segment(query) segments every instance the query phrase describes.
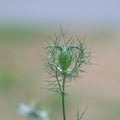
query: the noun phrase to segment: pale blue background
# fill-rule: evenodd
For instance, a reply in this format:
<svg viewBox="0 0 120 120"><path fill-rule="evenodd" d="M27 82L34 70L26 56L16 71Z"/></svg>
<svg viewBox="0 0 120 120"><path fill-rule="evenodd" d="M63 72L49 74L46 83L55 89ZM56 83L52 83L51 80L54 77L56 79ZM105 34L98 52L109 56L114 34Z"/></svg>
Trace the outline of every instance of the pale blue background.
<svg viewBox="0 0 120 120"><path fill-rule="evenodd" d="M12 21L10 20L18 21L22 21L26 20L33 21L40 21L38 20L45 21L59 21L59 22L63 21L70 22L74 22L78 23L80 22L89 23L107 21L117 23L119 23L120 19L120 0L0 0L0 20L3 21Z"/></svg>

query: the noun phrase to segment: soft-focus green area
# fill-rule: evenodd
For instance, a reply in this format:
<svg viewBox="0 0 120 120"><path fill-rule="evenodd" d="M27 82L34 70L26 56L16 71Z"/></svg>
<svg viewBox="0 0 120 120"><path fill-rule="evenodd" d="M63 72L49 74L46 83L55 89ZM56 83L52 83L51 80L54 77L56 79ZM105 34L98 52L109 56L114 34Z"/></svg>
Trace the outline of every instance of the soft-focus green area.
<svg viewBox="0 0 120 120"><path fill-rule="evenodd" d="M18 103L23 102L28 103L36 100L42 102L44 107L49 113L52 120L61 120L61 97L42 88L48 83L44 81L49 80L48 75L45 71L45 50L46 44L45 40L47 40L49 33L52 33L52 30L57 30L59 33L59 28L49 28L28 26L19 26L11 25L9 26L1 25L0 30L0 107L0 119L5 120L26 120L26 118L19 116L17 112ZM66 100L67 112L68 120L75 120L76 114L76 109L79 108L80 114L88 103L88 109L83 119L84 120L118 120L120 117L119 110L120 112L120 72L119 68L120 64L120 31L119 27L104 25L99 25L91 27L82 27L78 25L78 27L72 28L69 29L70 33L76 34L81 32L82 30L87 31L86 43L88 48L92 51L92 55L96 57L92 61L94 64L87 67L86 72L81 74L81 78L71 82L67 88L68 96L66 96Z"/></svg>

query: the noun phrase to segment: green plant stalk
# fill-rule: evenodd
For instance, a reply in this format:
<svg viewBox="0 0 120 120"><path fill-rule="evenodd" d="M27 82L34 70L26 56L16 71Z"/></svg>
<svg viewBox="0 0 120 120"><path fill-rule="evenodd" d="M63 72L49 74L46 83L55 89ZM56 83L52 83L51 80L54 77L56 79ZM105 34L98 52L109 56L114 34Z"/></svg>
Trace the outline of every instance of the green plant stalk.
<svg viewBox="0 0 120 120"><path fill-rule="evenodd" d="M55 78L57 80L53 81L55 80L49 82L51 87L50 90L52 89L54 91L60 94L61 96L61 104L63 120L66 120L66 115L65 100L66 90L65 92L66 83L67 83L66 79L69 80L74 79L77 77L79 77L79 72L84 72L84 70L82 70L82 66L89 64L91 59L90 52L86 51L86 47L84 45L84 41L85 37L82 37L83 41L81 43L81 39L77 38L78 42L74 42L74 38L72 41L71 39L72 37L66 41L65 36L65 32L64 34L61 28L61 32L59 36L56 36L58 35L54 33L55 38L52 39L50 36L50 39L52 43L48 43L47 52L48 56L47 61L48 68L49 66L48 72L50 75L50 76ZM80 117L78 113L77 120L80 120L84 114L85 113L84 111Z"/></svg>
<svg viewBox="0 0 120 120"><path fill-rule="evenodd" d="M62 97L62 108L63 116L63 120L67 120L66 119L65 106L65 83L66 75L64 73L63 80L62 89L61 93Z"/></svg>

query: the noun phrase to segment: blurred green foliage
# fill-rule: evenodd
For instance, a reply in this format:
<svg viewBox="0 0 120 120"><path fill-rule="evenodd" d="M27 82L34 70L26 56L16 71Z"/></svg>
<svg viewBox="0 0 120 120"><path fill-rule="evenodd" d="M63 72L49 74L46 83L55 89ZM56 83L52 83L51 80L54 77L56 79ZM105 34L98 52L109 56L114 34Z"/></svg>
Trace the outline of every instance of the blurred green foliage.
<svg viewBox="0 0 120 120"><path fill-rule="evenodd" d="M21 25L17 26L13 25L14 26L9 25L9 26L4 25L0 25L0 42L7 42L14 41L12 42L18 41L22 41L22 42L27 40L31 40L31 38L34 38L35 41L35 38L39 37L43 37L45 32L43 32L43 28L40 27L36 28L38 27L26 26L19 26Z"/></svg>
<svg viewBox="0 0 120 120"><path fill-rule="evenodd" d="M0 88L4 90L9 90L13 87L15 82L15 78L13 70L10 68L5 68L1 70L0 71Z"/></svg>

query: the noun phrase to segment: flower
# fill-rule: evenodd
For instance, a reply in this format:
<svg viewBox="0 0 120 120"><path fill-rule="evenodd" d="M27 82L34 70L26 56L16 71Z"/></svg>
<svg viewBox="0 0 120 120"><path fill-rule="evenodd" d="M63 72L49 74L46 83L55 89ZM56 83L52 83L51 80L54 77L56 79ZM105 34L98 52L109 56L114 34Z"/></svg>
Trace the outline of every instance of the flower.
<svg viewBox="0 0 120 120"><path fill-rule="evenodd" d="M80 72L82 72L85 70L82 70L83 66L90 63L91 55L90 57L90 52L87 52L86 48L84 44L84 39L86 38L83 38L83 41L77 40L68 40L63 38L66 37L61 35L57 36L55 34L55 38L52 39L53 44L50 43L47 47L47 52L48 56L47 61L47 65L48 71L52 77L56 77L56 72L58 77L63 76L61 75L66 74L67 77L71 79L74 78L78 77ZM76 75L77 73L77 76L73 76ZM76 41L78 42L75 42Z"/></svg>
<svg viewBox="0 0 120 120"><path fill-rule="evenodd" d="M30 117L34 120L49 120L48 114L47 111L43 110L40 110L35 107L31 105L27 105L23 103L20 103L19 105L18 112L19 114L25 117Z"/></svg>
<svg viewBox="0 0 120 120"><path fill-rule="evenodd" d="M21 103L19 104L18 113L23 116L28 116L33 110L34 112L34 108L23 103Z"/></svg>
<svg viewBox="0 0 120 120"><path fill-rule="evenodd" d="M49 41L47 48L46 46L47 56L47 71L49 74L51 78L55 78L55 80L49 81L50 90L54 90L56 92L61 93L62 89L62 82L64 77L68 82L68 80L75 79L77 77L79 77L81 72L84 72L84 67L86 64L90 64L91 57L90 52L88 52L86 48L84 43L85 39L85 36L84 36L80 39L78 38L76 39L72 37L69 38L71 39L66 39L65 32L64 34L62 30L60 34L61 35L54 34L54 36L52 39L50 36L50 43Z"/></svg>

